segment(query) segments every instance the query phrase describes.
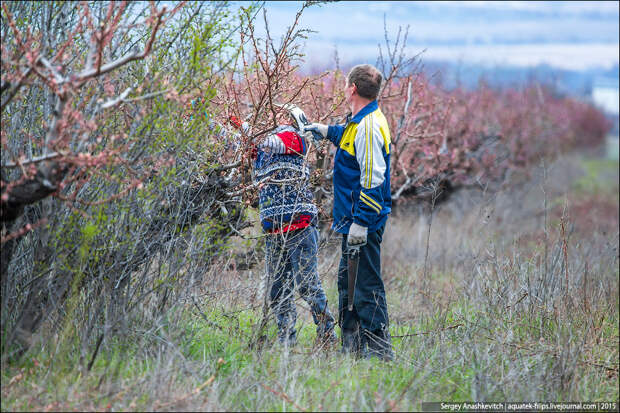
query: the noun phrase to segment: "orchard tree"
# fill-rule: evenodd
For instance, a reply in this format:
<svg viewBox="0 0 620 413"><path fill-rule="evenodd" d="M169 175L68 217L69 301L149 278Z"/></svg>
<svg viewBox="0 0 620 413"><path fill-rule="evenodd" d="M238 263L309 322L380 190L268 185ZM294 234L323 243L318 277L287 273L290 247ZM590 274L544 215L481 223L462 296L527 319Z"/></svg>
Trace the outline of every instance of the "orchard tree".
<svg viewBox="0 0 620 413"><path fill-rule="evenodd" d="M198 118L188 122L181 116L193 95L215 96L218 77L227 71L238 53L239 18L225 2L164 4L136 2L3 2L2 7L2 197L2 336L3 358L21 354L31 345L32 335L45 322L51 330L60 329L67 338L80 337L82 359L93 361L103 340L115 332L128 332L129 315L138 305L153 306L153 314L161 313L170 301L180 272L189 260L195 260L194 272L186 279L194 283L229 236L246 226L239 201L226 194L234 184L220 175L233 166L223 165L225 147L216 137L220 131ZM253 16L255 5L242 9L245 16ZM216 116L219 110L206 104L203 108ZM91 357L85 356L89 348L95 348Z"/></svg>

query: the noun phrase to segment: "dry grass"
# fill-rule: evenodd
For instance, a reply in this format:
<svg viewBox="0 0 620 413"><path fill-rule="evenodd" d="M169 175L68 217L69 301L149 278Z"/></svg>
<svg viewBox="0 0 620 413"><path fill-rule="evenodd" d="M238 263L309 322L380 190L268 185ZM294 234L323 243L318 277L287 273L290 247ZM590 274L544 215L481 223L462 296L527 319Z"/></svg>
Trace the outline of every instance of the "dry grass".
<svg viewBox="0 0 620 413"><path fill-rule="evenodd" d="M427 265L428 281L423 280L429 215L420 208L401 209L391 216L384 241L382 258L396 359L393 363L353 360L339 355L335 349L318 349L313 345L314 327L304 303L299 302L300 345L290 351L276 347L273 321L263 336L255 334L262 317L263 288L262 270L235 271L227 264L205 277L200 291L194 291L163 317L151 320L146 314L135 330L133 343L108 343L89 374L74 366L75 355L69 350L57 354L47 347L34 350L20 365L2 367L2 410L349 410L418 410L422 401L458 400L493 401L618 401L618 165L574 156L561 158L548 167L531 170L528 176L512 176L514 184L493 195L474 190L458 192L451 201L434 210ZM336 301L335 278L340 239L331 235L322 247L319 267L333 311Z"/></svg>

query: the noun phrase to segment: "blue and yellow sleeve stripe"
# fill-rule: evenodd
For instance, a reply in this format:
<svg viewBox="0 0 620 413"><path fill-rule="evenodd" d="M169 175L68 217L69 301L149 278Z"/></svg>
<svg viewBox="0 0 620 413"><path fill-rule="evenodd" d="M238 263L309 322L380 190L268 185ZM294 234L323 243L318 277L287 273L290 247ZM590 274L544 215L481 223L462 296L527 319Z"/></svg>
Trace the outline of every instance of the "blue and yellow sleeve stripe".
<svg viewBox="0 0 620 413"><path fill-rule="evenodd" d="M380 214L382 209L380 205L374 200L363 192L360 192L360 200L367 205L372 209L378 214Z"/></svg>
<svg viewBox="0 0 620 413"><path fill-rule="evenodd" d="M366 116L364 120L365 124L365 135L366 151L365 162L364 181L367 188L371 187L372 178L373 158L372 160L373 153L372 138L373 140L372 120L372 116Z"/></svg>

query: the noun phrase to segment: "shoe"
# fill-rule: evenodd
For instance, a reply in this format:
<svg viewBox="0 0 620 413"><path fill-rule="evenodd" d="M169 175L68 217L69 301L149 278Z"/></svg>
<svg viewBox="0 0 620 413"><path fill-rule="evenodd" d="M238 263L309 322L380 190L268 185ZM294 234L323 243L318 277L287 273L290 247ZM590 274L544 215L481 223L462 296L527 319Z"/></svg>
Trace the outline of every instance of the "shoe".
<svg viewBox="0 0 620 413"><path fill-rule="evenodd" d="M291 333L293 334L278 334L278 342L280 346L292 348L292 347L296 346L297 342L297 339L296 332Z"/></svg>
<svg viewBox="0 0 620 413"><path fill-rule="evenodd" d="M323 319L317 326L317 335L315 344L323 346L323 345L327 345L331 346L337 343L338 339L334 330L334 324L332 318L326 321L324 316Z"/></svg>
<svg viewBox="0 0 620 413"><path fill-rule="evenodd" d="M342 329L342 344L341 353L353 355L354 357L359 358L362 354L362 343L360 338L359 329L353 330L346 329Z"/></svg>
<svg viewBox="0 0 620 413"><path fill-rule="evenodd" d="M366 359L370 359L376 357L380 360L388 362L394 360L394 354L392 349L391 338L387 329L374 332L374 333L364 329L363 336L363 340L366 344L363 356Z"/></svg>

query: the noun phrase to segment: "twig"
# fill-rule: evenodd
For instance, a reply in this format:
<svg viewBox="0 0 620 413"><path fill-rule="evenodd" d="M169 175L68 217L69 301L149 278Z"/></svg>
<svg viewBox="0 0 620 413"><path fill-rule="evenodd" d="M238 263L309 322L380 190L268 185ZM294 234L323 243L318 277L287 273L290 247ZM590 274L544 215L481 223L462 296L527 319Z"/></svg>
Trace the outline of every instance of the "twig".
<svg viewBox="0 0 620 413"><path fill-rule="evenodd" d="M518 304L527 296L528 296L528 292L525 292L512 306L510 305L506 306L507 309L511 307L513 307L513 308Z"/></svg>
<svg viewBox="0 0 620 413"><path fill-rule="evenodd" d="M297 409L301 411L307 411L309 410L303 408L300 406L287 395L283 392L279 392L275 390L263 383L260 384L267 390L278 396L287 402L291 404Z"/></svg>
<svg viewBox="0 0 620 413"><path fill-rule="evenodd" d="M142 59L149 54L156 35L163 19L163 15L167 9L163 8L161 11L153 15L156 19L155 23L153 24L152 31L144 49L139 53L135 51L124 56L116 60L96 68L90 67L84 70L75 77L75 80L80 84L91 78L105 74L132 61Z"/></svg>
<svg viewBox="0 0 620 413"><path fill-rule="evenodd" d="M408 334L391 336L391 338L402 338L429 334L456 328L464 325L460 323L454 325L435 330L431 330L423 332Z"/></svg>
<svg viewBox="0 0 620 413"><path fill-rule="evenodd" d="M565 227L565 219L566 205L565 203L563 213L560 222L561 229L562 245L563 256L564 260L565 284L565 295L568 294L569 287L568 266L568 258L567 247L568 249Z"/></svg>
<svg viewBox="0 0 620 413"><path fill-rule="evenodd" d="M396 135L393 141L394 145L398 144L402 131L405 122L406 116L411 102L411 98L412 80L410 76L407 91L407 99L405 104L399 121Z"/></svg>
<svg viewBox="0 0 620 413"><path fill-rule="evenodd" d="M18 163L14 162L9 162L0 166L2 167L11 168L19 167L21 165L25 165L37 163L57 158L67 154L62 153L54 152L48 154L35 157L29 160L25 160Z"/></svg>
<svg viewBox="0 0 620 413"><path fill-rule="evenodd" d="M94 350L90 360L87 367L87 370L89 373L94 363L96 357L98 353L104 337L104 333L101 333L98 339Z"/></svg>
<svg viewBox="0 0 620 413"><path fill-rule="evenodd" d="M124 91L117 97L106 102L101 105L100 109L105 109L116 105L121 102L124 102L129 93L132 91L132 87L129 87Z"/></svg>
<svg viewBox="0 0 620 413"><path fill-rule="evenodd" d="M211 375L207 380L197 387L192 391L185 394L169 402L161 404L158 404L156 410L159 410L163 408L172 406L177 403L181 402L193 395L197 395L201 390L211 384L215 379L215 375Z"/></svg>
<svg viewBox="0 0 620 413"><path fill-rule="evenodd" d="M431 230L434 212L435 202L439 194L437 194L437 186L436 183L433 187L433 195L432 199L430 216L429 220L428 231L427 235L425 257L424 261L423 282L423 288L422 288L425 292L428 287L427 283L427 272L428 268L427 268L429 249Z"/></svg>

